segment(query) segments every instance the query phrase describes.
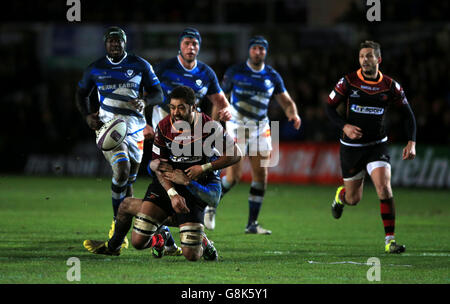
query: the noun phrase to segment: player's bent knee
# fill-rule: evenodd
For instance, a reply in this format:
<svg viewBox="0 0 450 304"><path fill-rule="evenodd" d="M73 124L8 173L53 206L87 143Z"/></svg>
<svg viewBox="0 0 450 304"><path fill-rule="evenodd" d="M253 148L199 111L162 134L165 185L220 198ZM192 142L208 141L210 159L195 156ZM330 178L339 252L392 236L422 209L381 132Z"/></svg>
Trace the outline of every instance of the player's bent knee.
<svg viewBox="0 0 450 304"><path fill-rule="evenodd" d="M196 261L200 259L202 254L202 251L201 246L199 246L195 248L182 246L182 251L185 258L190 261Z"/></svg>
<svg viewBox="0 0 450 304"><path fill-rule="evenodd" d="M193 261L200 259L202 251L201 249L203 237L203 225L199 223L191 223L193 224L185 225L180 227L180 242L183 249L183 254L188 260Z"/></svg>
<svg viewBox="0 0 450 304"><path fill-rule="evenodd" d="M392 197L392 190L390 186L388 185L382 185L377 187L377 192L380 199L386 199Z"/></svg>
<svg viewBox="0 0 450 304"><path fill-rule="evenodd" d="M133 232L132 243L133 247L137 249L142 249L146 248L147 242L155 232L158 226L158 222L150 216L140 212L136 215L133 228Z"/></svg>
<svg viewBox="0 0 450 304"><path fill-rule="evenodd" d="M347 193L346 192L345 200L348 205L357 205L361 200L362 196L357 194L355 195L347 195Z"/></svg>

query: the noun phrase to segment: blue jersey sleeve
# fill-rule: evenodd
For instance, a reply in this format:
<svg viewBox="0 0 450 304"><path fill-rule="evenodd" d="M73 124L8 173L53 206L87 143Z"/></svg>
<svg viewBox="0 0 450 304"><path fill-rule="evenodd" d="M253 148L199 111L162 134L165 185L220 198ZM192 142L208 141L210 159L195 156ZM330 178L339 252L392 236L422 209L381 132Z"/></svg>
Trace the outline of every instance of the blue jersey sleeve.
<svg viewBox="0 0 450 304"><path fill-rule="evenodd" d="M230 93L233 87L233 78L234 70L233 68L229 68L227 69L222 81L222 87L223 91L227 94Z"/></svg>
<svg viewBox="0 0 450 304"><path fill-rule="evenodd" d="M274 82L275 86L273 95L274 94L275 95L285 92L286 90L283 79L282 78L275 70L274 73Z"/></svg>
<svg viewBox="0 0 450 304"><path fill-rule="evenodd" d="M218 81L218 79L214 71L210 68L208 70L208 75L210 79L210 84L208 88L208 91L206 95L210 95L222 92L222 90Z"/></svg>
<svg viewBox="0 0 450 304"><path fill-rule="evenodd" d="M92 66L89 66L84 72L82 78L79 82L78 85L78 87L86 91L90 92L96 84L91 72L92 70Z"/></svg>
<svg viewBox="0 0 450 304"><path fill-rule="evenodd" d="M153 86L160 84L160 82L153 69L152 65L147 61L143 59L142 60L145 67L143 74L142 81L142 83L144 87L144 89L147 89Z"/></svg>

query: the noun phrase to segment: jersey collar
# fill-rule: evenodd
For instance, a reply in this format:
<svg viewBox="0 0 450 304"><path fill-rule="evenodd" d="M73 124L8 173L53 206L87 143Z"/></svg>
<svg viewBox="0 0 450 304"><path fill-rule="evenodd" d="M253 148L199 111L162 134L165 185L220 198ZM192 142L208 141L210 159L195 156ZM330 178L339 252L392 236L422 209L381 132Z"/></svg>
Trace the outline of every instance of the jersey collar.
<svg viewBox="0 0 450 304"><path fill-rule="evenodd" d="M363 75L362 74L362 70L361 68L357 71L357 75L359 79L368 84L376 84L380 83L383 79L383 73L382 75L381 71L378 71L380 77L379 78L377 81L371 81L364 79Z"/></svg>
<svg viewBox="0 0 450 304"><path fill-rule="evenodd" d="M264 70L265 66L265 64L264 62L260 70L257 70L253 69L249 63L248 59L246 62L246 64L250 70L256 73L259 73Z"/></svg>
<svg viewBox="0 0 450 304"><path fill-rule="evenodd" d="M107 55L106 56L107 60L112 64L115 65L119 65L127 56L127 52L124 52L124 55L122 59L118 62L113 62L111 58Z"/></svg>
<svg viewBox="0 0 450 304"><path fill-rule="evenodd" d="M177 59L180 65L184 70L188 72L192 72L197 66L197 59L195 60L195 64L193 68L192 69L188 69L184 67L184 66L180 60L179 56L181 55L177 55Z"/></svg>

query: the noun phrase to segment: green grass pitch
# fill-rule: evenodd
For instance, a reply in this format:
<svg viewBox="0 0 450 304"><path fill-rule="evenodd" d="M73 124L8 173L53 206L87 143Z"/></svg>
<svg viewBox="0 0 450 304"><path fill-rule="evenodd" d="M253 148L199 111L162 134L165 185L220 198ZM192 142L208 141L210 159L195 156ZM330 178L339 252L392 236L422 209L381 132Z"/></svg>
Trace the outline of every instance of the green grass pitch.
<svg viewBox="0 0 450 304"><path fill-rule="evenodd" d="M394 188L397 214L396 229L397 240L408 247L403 255L388 255L384 253L384 233L379 210L379 203L372 185L366 185L363 199L357 207L346 207L342 219L332 219L330 208L336 187L269 184L259 221L274 233L269 236L244 234L248 213L248 184L239 184L219 204L215 231L206 231L218 250L220 257L217 263L202 260L195 263L186 261L183 257L166 257L154 260L148 250L138 251L132 248L123 251L120 257L98 256L85 251L81 243L86 239L106 240L112 217L109 178L48 178L9 176L0 176L0 283L71 283L134 283L255 284L263 283L291 284L366 283L373 284L402 283L406 284L435 283L448 284L450 264L450 191ZM71 256L80 259L80 282L67 281L67 261ZM365 263L371 256L380 259L380 281L368 281L367 274L371 266ZM135 186L135 196L142 197L150 179L139 178ZM173 228L174 239L179 242L178 228Z"/></svg>

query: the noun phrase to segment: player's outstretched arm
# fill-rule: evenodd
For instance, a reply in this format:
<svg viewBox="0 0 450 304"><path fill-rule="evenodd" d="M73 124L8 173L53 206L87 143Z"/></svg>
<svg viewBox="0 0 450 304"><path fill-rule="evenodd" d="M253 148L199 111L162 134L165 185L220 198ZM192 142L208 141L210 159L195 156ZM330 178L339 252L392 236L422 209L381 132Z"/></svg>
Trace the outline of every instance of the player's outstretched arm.
<svg viewBox="0 0 450 304"><path fill-rule="evenodd" d="M298 130L300 128L301 124L301 120L298 114L297 108L295 103L290 96L286 90L285 92L275 95L276 100L280 105L284 111L286 116L288 119L288 121L292 121L293 123L294 128Z"/></svg>
<svg viewBox="0 0 450 304"><path fill-rule="evenodd" d="M219 121L227 121L231 119L231 114L229 108L230 105L224 93L223 92L219 92L219 93L208 95L208 97L212 104L213 105L212 110L211 116L214 120Z"/></svg>

